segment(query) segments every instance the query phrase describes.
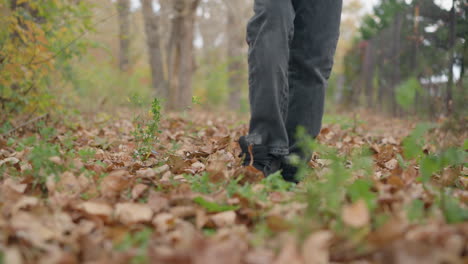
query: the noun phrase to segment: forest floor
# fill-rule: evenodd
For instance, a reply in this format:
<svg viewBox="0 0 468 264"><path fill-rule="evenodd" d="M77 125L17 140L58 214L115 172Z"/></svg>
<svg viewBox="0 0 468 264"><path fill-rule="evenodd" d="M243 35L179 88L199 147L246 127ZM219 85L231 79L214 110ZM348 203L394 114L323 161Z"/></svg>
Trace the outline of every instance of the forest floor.
<svg viewBox="0 0 468 264"><path fill-rule="evenodd" d="M150 142L141 135L149 125L140 121L141 129L136 129L133 114L112 115L104 114L67 120L40 119L0 137L0 263L195 263L260 264L373 263L468 263L468 225L467 221L468 183L466 161L466 134L452 134L440 127L418 126L413 122L364 113L356 117L345 115L328 116L317 143L307 142L315 151L308 168L300 170L306 179L296 186L282 181L279 174L265 179L253 168L242 168L236 139L247 132L246 122L235 115L198 112L187 112L183 114L166 114L157 125L158 137ZM135 158L135 150L151 150L144 160Z"/></svg>

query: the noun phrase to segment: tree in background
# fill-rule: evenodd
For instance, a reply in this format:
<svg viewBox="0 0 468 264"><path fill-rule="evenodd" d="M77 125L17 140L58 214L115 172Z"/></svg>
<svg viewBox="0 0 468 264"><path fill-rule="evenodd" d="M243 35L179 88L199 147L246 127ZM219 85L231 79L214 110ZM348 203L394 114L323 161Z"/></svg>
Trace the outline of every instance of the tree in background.
<svg viewBox="0 0 468 264"><path fill-rule="evenodd" d="M171 6L172 10L171 19L171 28L168 45L168 52L169 82L169 89L168 108L171 110L180 110L184 109L190 105L192 97L192 78L194 70L194 42L196 11L201 0L173 0Z"/></svg>
<svg viewBox="0 0 468 264"><path fill-rule="evenodd" d="M68 76L72 60L84 51L87 46L87 41L82 38L84 34L92 28L89 8L86 3L72 0L0 0L0 53L0 105L2 113L0 121L8 117L11 112L27 112L31 114L43 113L51 108L54 96L50 89L59 78Z"/></svg>
<svg viewBox="0 0 468 264"><path fill-rule="evenodd" d="M126 72L129 68L130 62L130 22L131 24L130 17L130 0L117 0L117 7L119 19L119 42L120 46L119 55L119 67L122 72Z"/></svg>
<svg viewBox="0 0 468 264"><path fill-rule="evenodd" d="M366 17L360 29L361 35L345 58L345 73L348 90L345 99L348 105L352 102L356 104L360 102L365 98L368 106L389 112L396 116L405 113L415 113L428 114L435 117L443 113L463 116L467 109L462 104L453 102L454 97L466 101L466 95L462 88L458 89L457 96L453 96L456 78L458 78L458 83L463 83L464 76L465 46L467 41L466 24L467 6L460 1L454 0L451 10L446 10L435 4L433 0L416 0L409 3L402 0L384 0L374 8L374 13ZM459 77L454 74L454 69L462 69Z"/></svg>
<svg viewBox="0 0 468 264"><path fill-rule="evenodd" d="M151 71L152 86L158 96L167 99L169 94L167 84L167 65L164 64L161 36L162 32L160 28L161 21L160 14L154 11L153 2L152 0L141 0L142 11L144 20L147 47L148 51L148 59Z"/></svg>
<svg viewBox="0 0 468 264"><path fill-rule="evenodd" d="M196 16L196 11L201 0L174 0L168 1L162 0L157 2L159 10L156 14L152 0L141 0L142 10L145 23L145 29L147 40L147 45L152 78L152 85L159 96L167 100L166 107L170 110L180 110L184 109L190 105L192 97L192 77L194 73L195 58L194 51L194 44ZM163 20L169 21L164 25L167 30L163 32L160 26ZM166 43L163 40L168 39Z"/></svg>
<svg viewBox="0 0 468 264"><path fill-rule="evenodd" d="M241 89L246 83L245 70L243 71L245 64L245 27L241 26L245 24L245 13L246 6L250 6L245 1L241 0L234 1L228 0L224 0L227 15L226 28L226 33L228 68L228 75L229 105L230 109L235 110L240 109Z"/></svg>

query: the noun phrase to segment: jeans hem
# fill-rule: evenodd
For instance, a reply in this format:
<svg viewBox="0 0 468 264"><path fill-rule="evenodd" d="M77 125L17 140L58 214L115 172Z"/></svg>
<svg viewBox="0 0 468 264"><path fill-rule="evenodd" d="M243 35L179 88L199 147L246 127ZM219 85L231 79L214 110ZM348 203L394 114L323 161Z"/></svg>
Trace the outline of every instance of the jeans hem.
<svg viewBox="0 0 468 264"><path fill-rule="evenodd" d="M284 156L288 155L289 153L289 148L287 147L269 147L269 154Z"/></svg>

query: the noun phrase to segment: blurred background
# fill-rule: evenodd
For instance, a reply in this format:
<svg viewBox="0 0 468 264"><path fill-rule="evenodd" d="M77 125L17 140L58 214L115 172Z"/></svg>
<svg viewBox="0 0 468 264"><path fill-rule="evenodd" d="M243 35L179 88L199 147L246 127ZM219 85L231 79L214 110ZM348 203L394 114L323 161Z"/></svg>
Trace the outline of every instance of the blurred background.
<svg viewBox="0 0 468 264"><path fill-rule="evenodd" d="M0 0L0 102L2 122L17 114L36 114L74 109L88 113L148 102L155 97L163 99L166 110L184 110L196 103L206 109L230 110L248 113L247 80L245 29L252 12L253 0ZM426 119L449 117L467 121L467 83L465 69L468 62L468 3L464 0L344 0L342 27L334 71L329 84L327 101L329 110L355 110L364 108L398 117L415 116Z"/></svg>

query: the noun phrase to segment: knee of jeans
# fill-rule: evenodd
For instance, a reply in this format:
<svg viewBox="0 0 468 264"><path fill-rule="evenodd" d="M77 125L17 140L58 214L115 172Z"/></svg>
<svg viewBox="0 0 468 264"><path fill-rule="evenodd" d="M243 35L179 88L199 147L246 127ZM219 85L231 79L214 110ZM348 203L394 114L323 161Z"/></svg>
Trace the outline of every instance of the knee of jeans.
<svg viewBox="0 0 468 264"><path fill-rule="evenodd" d="M260 29L264 28L268 30L276 30L280 32L284 32L288 35L289 39L292 31L293 31L294 19L294 11L291 4L287 3L291 1L264 0L257 0L257 2L255 5L255 14L250 20L247 25L247 41L250 45L252 39L258 34Z"/></svg>

